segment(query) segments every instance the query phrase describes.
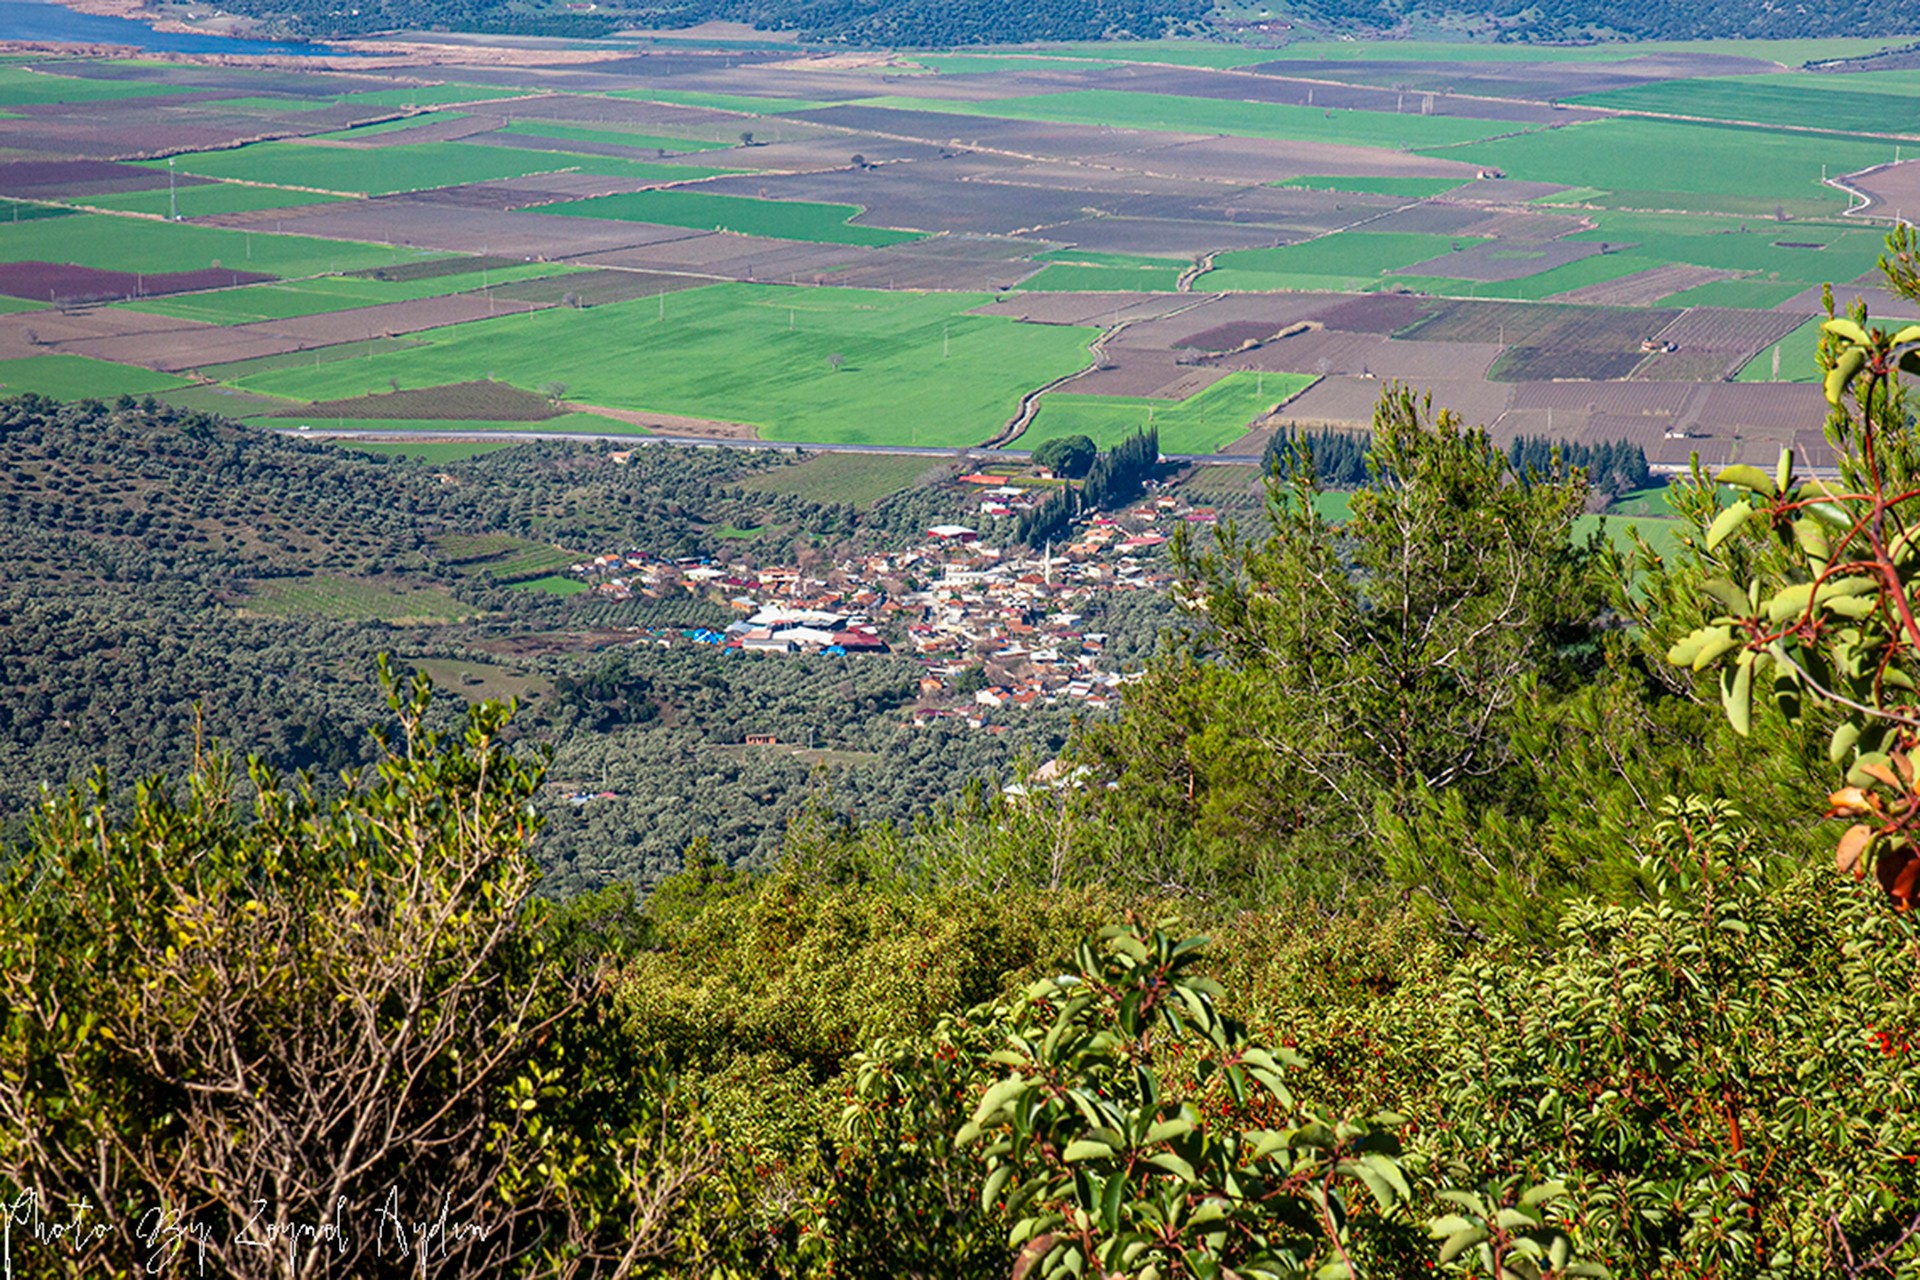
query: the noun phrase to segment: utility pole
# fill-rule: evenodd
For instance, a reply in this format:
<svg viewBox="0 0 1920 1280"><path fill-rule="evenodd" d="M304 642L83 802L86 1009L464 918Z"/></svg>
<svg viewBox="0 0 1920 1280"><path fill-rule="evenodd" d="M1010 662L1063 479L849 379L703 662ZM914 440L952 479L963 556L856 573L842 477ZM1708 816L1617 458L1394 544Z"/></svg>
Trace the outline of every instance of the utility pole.
<svg viewBox="0 0 1920 1280"><path fill-rule="evenodd" d="M175 160L170 156L168 161L169 183L170 215L169 220L177 222L179 218L177 207L177 196L175 176Z"/></svg>

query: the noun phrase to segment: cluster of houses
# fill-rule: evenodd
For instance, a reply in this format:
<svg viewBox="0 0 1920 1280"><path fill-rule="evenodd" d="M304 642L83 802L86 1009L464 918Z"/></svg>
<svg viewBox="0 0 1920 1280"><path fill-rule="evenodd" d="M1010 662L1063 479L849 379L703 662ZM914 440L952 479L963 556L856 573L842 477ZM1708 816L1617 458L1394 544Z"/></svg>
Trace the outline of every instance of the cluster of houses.
<svg viewBox="0 0 1920 1280"><path fill-rule="evenodd" d="M834 564L756 566L701 557L665 559L637 551L605 554L572 567L603 598L676 600L691 596L711 603L716 619L710 626L653 631L656 643L708 645L723 653L904 654L922 666L917 723L957 719L987 729L1001 710L1070 705L1096 709L1113 705L1128 677L1108 655L1110 637L1098 624L1103 598L1127 592L1169 592L1174 573L1162 549L1180 523L1211 524L1215 512L1188 504L1176 490L1155 490L1124 510L1079 521L1069 541L1036 551L990 545L970 525L936 524L907 550L871 553ZM993 490L1012 485L981 485L983 503L999 500Z"/></svg>

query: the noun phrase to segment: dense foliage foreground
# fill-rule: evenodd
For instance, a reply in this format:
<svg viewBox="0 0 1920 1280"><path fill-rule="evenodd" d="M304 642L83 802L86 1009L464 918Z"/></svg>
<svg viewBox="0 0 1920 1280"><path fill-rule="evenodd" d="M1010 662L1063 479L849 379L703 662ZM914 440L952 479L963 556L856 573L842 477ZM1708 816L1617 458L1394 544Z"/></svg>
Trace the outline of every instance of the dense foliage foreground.
<svg viewBox="0 0 1920 1280"><path fill-rule="evenodd" d="M1838 476L1739 467L1680 487L1697 536L1672 562L1571 541L1586 485L1576 469L1517 470L1476 432L1397 389L1381 403L1365 488L1340 526L1317 514L1311 459L1297 454L1276 479L1267 528L1181 549L1194 630L1183 651L1157 660L1116 723L1082 729L1051 781L967 794L908 828L809 815L770 874L730 872L698 844L653 894L541 899L530 854L542 755L502 739L506 711L483 704L457 733L435 732L424 683L396 690L378 765L331 788L208 760L179 784L80 788L47 803L0 890L0 1160L12 1274L1045 1277L1768 1276L1920 1274L1920 932L1916 931L1920 629L1912 616L1920 458L1897 381L1920 328L1891 334L1839 316L1823 348Z"/></svg>

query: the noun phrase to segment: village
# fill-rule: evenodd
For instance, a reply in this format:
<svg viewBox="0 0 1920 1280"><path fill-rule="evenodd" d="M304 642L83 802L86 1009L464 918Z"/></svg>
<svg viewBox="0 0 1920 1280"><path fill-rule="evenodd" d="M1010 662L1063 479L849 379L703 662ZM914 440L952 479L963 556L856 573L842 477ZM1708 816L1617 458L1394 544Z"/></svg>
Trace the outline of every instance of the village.
<svg viewBox="0 0 1920 1280"><path fill-rule="evenodd" d="M711 556L668 559L633 550L605 553L571 567L602 598L671 600L690 596L712 603L715 616L710 627L656 628L647 634L658 644L709 646L720 656L903 654L922 666L914 723L957 721L988 730L1001 721L996 712L1069 705L1096 711L1113 707L1128 676L1107 654L1109 637L1095 622L1103 597L1136 592L1169 593L1175 576L1164 548L1179 525L1213 525L1216 511L1192 505L1175 489L1151 483L1142 497L1122 510L1077 518L1067 539L1035 549L991 540L972 524L944 523L927 527L917 544L901 550L870 553L806 572L792 564L759 565ZM977 523L1011 529L1011 518L1035 506L1046 491L1020 487L1009 475L977 474L958 478Z"/></svg>

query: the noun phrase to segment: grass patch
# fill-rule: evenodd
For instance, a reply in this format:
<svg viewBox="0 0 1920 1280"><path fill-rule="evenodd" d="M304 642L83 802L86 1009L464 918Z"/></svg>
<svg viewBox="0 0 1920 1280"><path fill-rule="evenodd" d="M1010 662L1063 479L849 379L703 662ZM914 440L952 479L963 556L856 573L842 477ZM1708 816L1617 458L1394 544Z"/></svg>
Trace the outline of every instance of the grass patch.
<svg viewBox="0 0 1920 1280"><path fill-rule="evenodd" d="M454 111L434 111L418 115L355 126L311 136L322 140L352 141L415 129L470 117L470 113Z"/></svg>
<svg viewBox="0 0 1920 1280"><path fill-rule="evenodd" d="M896 97L861 99L858 105L1007 119L1392 148L1452 146L1495 136L1511 129L1513 124L1453 116L1433 116L1313 107L1108 90L1079 90L976 102Z"/></svg>
<svg viewBox="0 0 1920 1280"><path fill-rule="evenodd" d="M799 495L820 503L845 503L866 508L893 494L912 488L940 463L923 456L822 453L788 465L752 474L739 482L739 487L755 493Z"/></svg>
<svg viewBox="0 0 1920 1280"><path fill-rule="evenodd" d="M1803 289L1798 283L1760 280L1731 280L1710 282L1677 292L1660 300L1660 304L1671 306L1740 308L1766 310L1779 305Z"/></svg>
<svg viewBox="0 0 1920 1280"><path fill-rule="evenodd" d="M178 170L196 175L348 194L379 195L519 177L569 167L566 156L498 147L473 147L451 142L401 144L373 149L323 147L297 142L265 142L227 151L196 153L176 158ZM151 167L164 167L164 162L145 162Z"/></svg>
<svg viewBox="0 0 1920 1280"><path fill-rule="evenodd" d="M919 294L732 283L586 309L554 309L416 334L421 346L311 366L273 369L226 378L247 388L301 400L335 399L386 390L390 376L413 388L494 376L533 391L552 379L566 382L576 403L753 423L769 439L850 443L956 446L979 443L1012 417L1023 392L1085 365L1093 328L1033 326L967 312L991 299L987 294Z"/></svg>
<svg viewBox="0 0 1920 1280"><path fill-rule="evenodd" d="M49 354L0 361L0 395L38 394L64 400L88 398L109 399L125 394L138 395L188 386L188 380L133 366L69 354Z"/></svg>
<svg viewBox="0 0 1920 1280"><path fill-rule="evenodd" d="M1894 81L1863 90L1852 82L1860 77L1809 74L1744 77L1717 77L1661 81L1575 97L1569 101L1624 111L1639 111L1758 124L1813 125L1842 132L1912 134L1920 130L1920 96L1911 77L1894 72Z"/></svg>
<svg viewBox="0 0 1920 1280"><path fill-rule="evenodd" d="M1142 397L1092 396L1052 393L1042 398L1040 410L1014 447L1031 449L1047 439L1083 433L1107 448L1151 424L1158 429L1161 450L1169 454L1202 454L1214 452L1244 435L1254 421L1317 380L1309 375L1234 371L1204 390L1179 402Z"/></svg>
<svg viewBox="0 0 1920 1280"><path fill-rule="evenodd" d="M1054 263L1019 284L1018 289L1037 292L1056 291L1119 292L1175 292L1185 266L1112 266Z"/></svg>
<svg viewBox="0 0 1920 1280"><path fill-rule="evenodd" d="M189 218L336 202L343 197L306 191L228 182L181 187L171 194L164 189L75 198L76 202L95 208L165 217L177 206L179 217Z"/></svg>
<svg viewBox="0 0 1920 1280"><path fill-rule="evenodd" d="M385 265L419 255L417 250L397 250L388 246L235 230L101 214L91 214L0 225L0 261L39 261L71 264L125 272L164 273L190 271L219 266L289 277L313 275Z"/></svg>
<svg viewBox="0 0 1920 1280"><path fill-rule="evenodd" d="M1823 162L1832 173L1849 172L1889 158L1885 144L1836 136L1782 133L1731 126L1634 118L1618 118L1578 123L1429 153L1437 156L1500 169L1513 176L1610 193L1599 201L1619 207L1767 215L1777 206L1792 214L1833 212L1846 206L1845 195L1820 183Z"/></svg>
<svg viewBox="0 0 1920 1280"><path fill-rule="evenodd" d="M588 590L587 584L577 579L560 575L548 575L541 577L511 584L518 589L529 590L559 597L566 597L581 594Z"/></svg>
<svg viewBox="0 0 1920 1280"><path fill-rule="evenodd" d="M13 106L81 103L206 92L199 86L163 84L144 81L88 79L62 76L20 67L0 67L0 106Z"/></svg>
<svg viewBox="0 0 1920 1280"><path fill-rule="evenodd" d="M409 658L406 665L427 675L435 685L469 701L514 699L530 701L551 692L552 684L542 677L492 663L463 658Z"/></svg>
<svg viewBox="0 0 1920 1280"><path fill-rule="evenodd" d="M1598 242L1618 247L1630 245L1636 257L1748 273L1810 287L1826 281L1852 279L1874 268L1885 246L1880 232L1767 218L1744 220L1638 213L1601 213L1592 215L1598 228L1568 237L1571 241Z"/></svg>
<svg viewBox="0 0 1920 1280"><path fill-rule="evenodd" d="M541 120L511 121L497 130L496 134L538 137L566 141L592 142L647 150L664 151L670 154L730 149L734 144L715 141L703 141Z"/></svg>
<svg viewBox="0 0 1920 1280"><path fill-rule="evenodd" d="M1401 177L1391 176L1304 176L1270 184L1281 188L1320 191L1336 191L1385 195L1415 199L1430 197L1458 188L1473 179Z"/></svg>
<svg viewBox="0 0 1920 1280"><path fill-rule="evenodd" d="M776 201L673 190L618 194L542 207L541 213L670 225L800 241L872 246L894 244L923 238L922 233L851 225L850 219L864 212L859 206L795 201Z"/></svg>
<svg viewBox="0 0 1920 1280"><path fill-rule="evenodd" d="M744 541L756 538L763 532L765 526L741 527L730 524L725 524L709 530L711 536L719 539Z"/></svg>
<svg viewBox="0 0 1920 1280"><path fill-rule="evenodd" d="M1824 317L1817 317L1806 322L1779 341L1763 349L1738 371L1734 380L1741 382L1817 383L1825 376L1816 363L1816 353ZM1871 326L1895 330L1914 321L1877 316L1871 319ZM1774 375L1774 351L1779 350L1778 379ZM1844 305L1845 296L1836 290L1836 305Z"/></svg>
<svg viewBox="0 0 1920 1280"><path fill-rule="evenodd" d="M425 344L408 338L382 338L372 340L335 344L303 351L283 353L200 367L200 373L219 382L231 382L281 370L309 367L348 360L371 359L376 353L410 349Z"/></svg>
<svg viewBox="0 0 1920 1280"><path fill-rule="evenodd" d="M1356 293L1388 271L1427 260L1480 242L1474 238L1412 233L1342 232L1293 245L1228 252L1215 257L1213 269L1200 276L1197 287L1207 290L1330 289Z"/></svg>
<svg viewBox="0 0 1920 1280"><path fill-rule="evenodd" d="M522 264L467 273L397 281L358 276L325 276L293 283L249 285L215 291L139 300L118 305L125 309L225 325L291 318L461 293L516 281L544 278L582 270L576 267L544 264Z"/></svg>
<svg viewBox="0 0 1920 1280"><path fill-rule="evenodd" d="M75 211L61 206L8 199L0 199L0 223L16 223L40 219L73 216Z"/></svg>
<svg viewBox="0 0 1920 1280"><path fill-rule="evenodd" d="M434 587L404 587L372 579L315 573L306 577L259 580L249 584L249 594L244 607L250 612L274 616L314 616L353 621L379 621L399 625L423 625L451 622L478 612L444 591Z"/></svg>

